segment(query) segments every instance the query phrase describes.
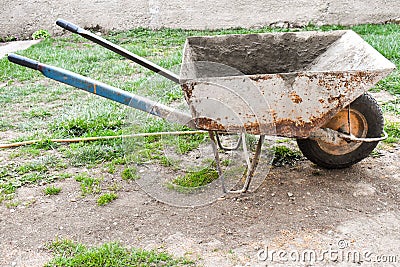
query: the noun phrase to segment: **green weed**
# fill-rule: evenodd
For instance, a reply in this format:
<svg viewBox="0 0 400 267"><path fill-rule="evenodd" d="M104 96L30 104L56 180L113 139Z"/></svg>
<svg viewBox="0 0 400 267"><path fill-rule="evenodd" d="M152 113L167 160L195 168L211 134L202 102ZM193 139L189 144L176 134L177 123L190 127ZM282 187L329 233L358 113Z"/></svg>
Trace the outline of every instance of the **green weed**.
<svg viewBox="0 0 400 267"><path fill-rule="evenodd" d="M112 192L117 192L121 190L122 189L122 185L118 183L114 182L116 183L114 183L107 188L109 190Z"/></svg>
<svg viewBox="0 0 400 267"><path fill-rule="evenodd" d="M294 150L282 145L280 146L273 146L272 150L274 154L274 158L272 164L273 166L277 166L278 167L287 165L292 166L296 164L296 162L302 159L302 155L300 151Z"/></svg>
<svg viewBox="0 0 400 267"><path fill-rule="evenodd" d="M118 198L118 195L114 193L106 193L98 197L97 202L97 203L99 206L103 206L109 203Z"/></svg>
<svg viewBox="0 0 400 267"><path fill-rule="evenodd" d="M126 168L122 171L121 176L123 180L135 180L139 178L138 174L137 173L137 169L134 167L128 167L130 168Z"/></svg>
<svg viewBox="0 0 400 267"><path fill-rule="evenodd" d="M32 37L34 40L39 39L43 39L50 38L51 35L50 34L47 30L42 29L35 31L32 35Z"/></svg>
<svg viewBox="0 0 400 267"><path fill-rule="evenodd" d="M85 196L91 194L97 194L101 192L101 188L100 183L101 180L97 178L89 177L87 173L83 173L81 174L76 176L75 179L76 181L80 183L81 191L82 195Z"/></svg>
<svg viewBox="0 0 400 267"><path fill-rule="evenodd" d="M44 190L44 194L47 195L56 195L60 193L62 189L58 187L52 186L48 186L50 187L46 187Z"/></svg>
<svg viewBox="0 0 400 267"><path fill-rule="evenodd" d="M72 174L68 173L62 173L58 174L58 175L61 181L62 180L67 179L72 177Z"/></svg>
<svg viewBox="0 0 400 267"><path fill-rule="evenodd" d="M116 167L114 163L110 162L105 165L106 169L107 172L111 174L114 174L116 171Z"/></svg>
<svg viewBox="0 0 400 267"><path fill-rule="evenodd" d="M16 170L18 173L19 174L23 174L35 171L38 172L47 172L48 170L48 169L47 165L43 162L38 161L34 161L29 163L18 167Z"/></svg>
<svg viewBox="0 0 400 267"><path fill-rule="evenodd" d="M18 207L21 203L21 201L13 201L6 203L6 207L9 208L13 208Z"/></svg>

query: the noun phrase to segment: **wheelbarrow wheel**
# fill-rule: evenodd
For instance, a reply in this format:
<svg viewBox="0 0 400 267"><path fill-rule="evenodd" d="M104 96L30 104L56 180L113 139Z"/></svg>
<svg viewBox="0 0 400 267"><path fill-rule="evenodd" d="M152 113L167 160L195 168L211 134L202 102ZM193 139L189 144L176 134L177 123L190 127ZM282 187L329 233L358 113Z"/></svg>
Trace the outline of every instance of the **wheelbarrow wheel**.
<svg viewBox="0 0 400 267"><path fill-rule="evenodd" d="M321 140L301 139L297 139L297 143L304 156L314 163L322 167L330 169L336 169L348 167L366 158L373 150L377 146L378 142L367 142L341 141L340 144L333 144L327 143ZM341 111L322 128L330 128L337 131L345 133L349 133L348 120L348 115L350 114L350 123L351 133L355 136L360 138L371 137L380 137L383 132L384 121L381 109L375 99L370 94L363 94L350 104L350 112L347 107Z"/></svg>

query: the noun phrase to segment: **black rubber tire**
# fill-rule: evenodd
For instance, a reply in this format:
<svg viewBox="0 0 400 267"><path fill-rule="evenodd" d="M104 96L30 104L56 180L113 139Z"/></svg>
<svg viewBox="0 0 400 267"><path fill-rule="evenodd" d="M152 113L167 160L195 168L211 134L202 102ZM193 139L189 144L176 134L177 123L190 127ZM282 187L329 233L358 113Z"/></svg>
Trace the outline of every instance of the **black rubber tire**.
<svg viewBox="0 0 400 267"><path fill-rule="evenodd" d="M348 167L364 159L372 152L379 142L363 142L359 147L348 153L341 155L330 154L321 149L317 141L306 139L297 139L297 143L299 148L305 157L319 166L329 169L339 169ZM368 129L366 137L380 137L383 132L384 121L381 109L375 99L369 94L365 93L350 104L351 109L353 109L361 113L365 118L367 123Z"/></svg>

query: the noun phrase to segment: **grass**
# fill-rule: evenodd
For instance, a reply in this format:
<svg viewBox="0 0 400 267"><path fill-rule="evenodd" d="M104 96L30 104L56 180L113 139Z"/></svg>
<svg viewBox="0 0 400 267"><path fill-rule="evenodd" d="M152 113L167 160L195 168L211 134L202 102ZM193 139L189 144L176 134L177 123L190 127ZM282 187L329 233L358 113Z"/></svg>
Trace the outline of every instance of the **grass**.
<svg viewBox="0 0 400 267"><path fill-rule="evenodd" d="M46 156L40 156L30 160L22 164L13 162L12 163L2 167L0 170L0 196L5 195L10 195L14 193L19 188L25 185L32 184L44 184L54 182L52 181L63 179L61 174L58 173L65 168L63 161L59 158L55 156L48 155Z"/></svg>
<svg viewBox="0 0 400 267"><path fill-rule="evenodd" d="M138 174L137 173L137 169L134 167L127 167L122 171L121 176L123 180L135 180L139 178Z"/></svg>
<svg viewBox="0 0 400 267"><path fill-rule="evenodd" d="M399 114L400 116L400 98L397 99L389 102L388 102L382 105L382 110L386 113L391 113L398 116Z"/></svg>
<svg viewBox="0 0 400 267"><path fill-rule="evenodd" d="M124 149L121 143L117 141L113 140L111 141L102 141L87 143L74 143L69 145L63 152L66 157L70 159L70 164L77 167L84 166L91 166L121 158L124 156Z"/></svg>
<svg viewBox="0 0 400 267"><path fill-rule="evenodd" d="M388 138L383 142L387 143L396 143L400 141L400 123L398 122L386 122L384 128L388 135Z"/></svg>
<svg viewBox="0 0 400 267"><path fill-rule="evenodd" d="M108 105L99 107L101 102L94 101L81 107L76 107L66 115L62 116L58 120L54 120L50 126L50 130L53 132L53 136L61 138L84 137L93 136L116 135L121 134L121 129L124 124L124 116L123 109L119 109L119 107L113 103L109 103ZM93 110L100 110L100 112L93 112Z"/></svg>
<svg viewBox="0 0 400 267"><path fill-rule="evenodd" d="M80 183L80 185L82 196L85 196L91 194L99 194L101 191L101 187L100 185L101 179L97 178L90 177L87 173L84 173L77 175L75 178L76 181Z"/></svg>
<svg viewBox="0 0 400 267"><path fill-rule="evenodd" d="M47 195L56 195L60 193L62 189L59 187L51 186L49 186L44 189L44 194Z"/></svg>
<svg viewBox="0 0 400 267"><path fill-rule="evenodd" d="M114 193L106 193L98 197L97 202L97 203L99 206L103 206L109 203L118 198L118 195Z"/></svg>
<svg viewBox="0 0 400 267"><path fill-rule="evenodd" d="M102 245L94 247L88 247L82 244L76 243L70 240L64 239L62 240L56 240L47 246L48 250L54 255L54 258L44 265L45 267L68 266L76 266L95 267L100 266L104 267L155 266L194 266L194 262L183 258L175 258L168 254L162 252L142 250L143 249L127 248L118 243L106 243Z"/></svg>
<svg viewBox="0 0 400 267"><path fill-rule="evenodd" d="M195 188L206 185L210 183L218 178L218 173L214 168L208 167L206 167L199 170L190 171L184 175L179 176L175 178L175 179L170 182L174 185L175 185L187 188Z"/></svg>
<svg viewBox="0 0 400 267"><path fill-rule="evenodd" d="M177 149L176 149L179 154L185 154L199 147L199 145L203 143L207 140L208 136L207 134L197 134L193 135L183 135L178 137L177 144Z"/></svg>

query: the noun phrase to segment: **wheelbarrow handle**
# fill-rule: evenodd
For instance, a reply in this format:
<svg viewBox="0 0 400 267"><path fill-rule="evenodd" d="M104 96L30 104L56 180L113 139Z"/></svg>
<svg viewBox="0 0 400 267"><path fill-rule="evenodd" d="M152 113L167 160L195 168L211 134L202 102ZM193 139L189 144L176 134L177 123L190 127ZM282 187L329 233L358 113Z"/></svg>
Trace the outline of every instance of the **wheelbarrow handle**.
<svg viewBox="0 0 400 267"><path fill-rule="evenodd" d="M8 54L8 60L16 64L39 71L45 76L49 78L72 86L97 95L148 113L185 126L195 129L195 125L190 114L175 109L141 96L137 95L89 78L67 70L38 62L28 58L14 54Z"/></svg>
<svg viewBox="0 0 400 267"><path fill-rule="evenodd" d="M78 33L78 30L81 29L80 27L74 24L62 19L58 19L56 22L57 25L73 33Z"/></svg>
<svg viewBox="0 0 400 267"><path fill-rule="evenodd" d="M102 46L126 58L131 60L136 63L144 67L169 79L174 82L179 84L180 80L179 76L169 70L165 69L160 66L125 49L102 38L97 35L90 32L74 24L59 18L56 22L57 25L67 30L77 34Z"/></svg>
<svg viewBox="0 0 400 267"><path fill-rule="evenodd" d="M10 54L9 53L8 58L9 61L22 66L26 67L36 70L40 69L39 68L39 62L36 61L25 57L14 54Z"/></svg>

